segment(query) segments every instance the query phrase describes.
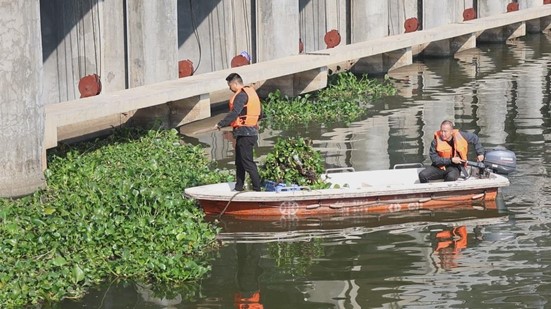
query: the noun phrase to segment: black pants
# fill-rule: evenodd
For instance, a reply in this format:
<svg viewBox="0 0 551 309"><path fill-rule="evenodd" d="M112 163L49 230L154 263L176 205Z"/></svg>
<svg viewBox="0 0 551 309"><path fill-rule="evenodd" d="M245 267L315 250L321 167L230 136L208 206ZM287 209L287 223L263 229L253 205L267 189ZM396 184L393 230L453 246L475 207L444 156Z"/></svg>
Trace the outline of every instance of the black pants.
<svg viewBox="0 0 551 309"><path fill-rule="evenodd" d="M235 190L242 191L244 187L246 172L248 173L250 177L252 182L253 190L260 191L260 178L256 164L253 159L253 150L258 140L258 136L254 135L255 136L237 136L236 139L235 160L236 170L236 183Z"/></svg>
<svg viewBox="0 0 551 309"><path fill-rule="evenodd" d="M459 166L450 165L446 167L446 170L443 170L435 166L431 165L423 170L419 173L419 179L421 183L426 183L430 180L444 179L444 181L454 181L458 179L460 175L460 170Z"/></svg>

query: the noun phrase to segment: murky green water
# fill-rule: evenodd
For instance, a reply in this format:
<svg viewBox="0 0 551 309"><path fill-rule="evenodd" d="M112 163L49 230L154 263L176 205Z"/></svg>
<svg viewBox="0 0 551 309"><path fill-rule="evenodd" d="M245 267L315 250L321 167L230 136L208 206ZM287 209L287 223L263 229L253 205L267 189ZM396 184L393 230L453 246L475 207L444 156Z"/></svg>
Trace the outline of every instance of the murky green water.
<svg viewBox="0 0 551 309"><path fill-rule="evenodd" d="M432 135L443 119L453 119L460 128L478 133L486 147L502 145L516 152L519 170L509 177L512 185L502 191L502 201L485 209L466 208L446 211L322 220L314 218L303 222L283 217L280 221L254 223L223 220L225 229L220 238L224 245L212 262L212 273L202 281L164 292L162 288L135 284L113 284L94 291L79 302L65 301L58 308L235 308L239 302L245 308L306 308L549 308L551 299L551 144L551 109L549 93L551 86L551 38L544 35L531 35L509 44L484 45L451 59L425 59L392 75L400 94L374 103L367 118L346 128L312 127L300 132L313 140L326 158L327 167L353 166L356 170L388 168L399 163L427 161L427 154ZM229 166L234 157L230 144L217 132L198 137L195 141L209 145L212 157ZM259 155L265 154L281 132L265 130L261 137ZM468 235L451 239L437 237L437 233L463 226Z"/></svg>

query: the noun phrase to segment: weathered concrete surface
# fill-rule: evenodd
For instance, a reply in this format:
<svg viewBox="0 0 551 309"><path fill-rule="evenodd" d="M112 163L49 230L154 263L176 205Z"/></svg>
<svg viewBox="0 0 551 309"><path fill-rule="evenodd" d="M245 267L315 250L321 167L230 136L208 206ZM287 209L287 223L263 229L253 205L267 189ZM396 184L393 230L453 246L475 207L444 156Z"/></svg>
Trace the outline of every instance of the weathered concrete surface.
<svg viewBox="0 0 551 309"><path fill-rule="evenodd" d="M315 53L290 56L233 69L229 69L138 87L109 94L73 101L59 103L46 106L48 127L53 126L57 127L89 120L137 109L157 105L227 89L225 78L231 72L239 72L247 83L274 79L323 67L330 67L340 63L347 63L351 60L387 53L423 44L477 33L486 29L502 27L512 24L540 18L546 18L551 15L551 5L549 5L490 17L482 18L467 22L441 26L421 31L394 36L384 37L367 41L319 51ZM47 147L55 147L57 139L52 129L47 129Z"/></svg>
<svg viewBox="0 0 551 309"><path fill-rule="evenodd" d="M269 81L261 81L254 84L260 97L265 97L270 93L279 90L284 95L292 97L324 88L327 86L328 72L327 67L321 67L310 70L285 76Z"/></svg>
<svg viewBox="0 0 551 309"><path fill-rule="evenodd" d="M477 38L477 41L482 42L502 42L522 36L526 35L526 26L525 21L517 23L511 23L505 26L485 30L480 33ZM478 1L478 16L483 17L492 16L505 13L510 14L514 12L507 13L507 5L512 1L508 0L489 0L485 1ZM533 5L532 1L519 1L519 13L525 10L528 5Z"/></svg>
<svg viewBox="0 0 551 309"><path fill-rule="evenodd" d="M388 7L389 5L387 1L365 0L351 0L351 42L354 43L364 42L369 40L387 37L389 32L388 27L389 22ZM361 74L368 73L368 74L384 72L384 58L382 54L379 54L357 59L356 63L349 69L356 74Z"/></svg>
<svg viewBox="0 0 551 309"><path fill-rule="evenodd" d="M155 1L139 0L127 0L128 12L128 63L129 84L130 88L177 79L178 75L177 16L177 3L173 0L159 0ZM170 110L166 104L136 111L130 121L135 125L147 127L169 127L170 119Z"/></svg>
<svg viewBox="0 0 551 309"><path fill-rule="evenodd" d="M423 54L427 56L443 57L452 56L456 53L469 49L476 47L476 36L474 33L449 39L432 42L427 45L423 50Z"/></svg>
<svg viewBox="0 0 551 309"><path fill-rule="evenodd" d="M44 70L44 104L54 103L76 99L80 97L78 86L79 80L83 77L90 74L102 75L100 67L102 51L101 39L102 21L98 0L79 0L73 1L55 0L40 1ZM103 47L115 51L118 47L111 41L106 41ZM121 31L124 27L118 25L109 33ZM110 83L106 83L108 88Z"/></svg>
<svg viewBox="0 0 551 309"><path fill-rule="evenodd" d="M472 7L472 1L468 1L470 5L463 0L449 0L445 1L435 0L423 0L423 29L430 29L438 26L455 23L462 22L464 17L462 15L465 8Z"/></svg>
<svg viewBox="0 0 551 309"><path fill-rule="evenodd" d="M39 5L39 0L14 1L6 0L1 0L0 29L0 90L0 140L0 193L0 197L15 197L32 193L45 184L42 171L42 156L44 129L44 111L42 99L42 56Z"/></svg>
<svg viewBox="0 0 551 309"><path fill-rule="evenodd" d="M252 62L256 62L254 39L255 35L254 14L251 0L234 1L222 0L203 0L199 1L177 0L179 60L188 59L192 61L197 74L230 68L232 58L243 51L247 51L253 57Z"/></svg>
<svg viewBox="0 0 551 309"><path fill-rule="evenodd" d="M127 87L126 65L125 23L125 17L124 15L125 9L123 1L101 1L96 4L98 10L97 14L101 17L98 24L101 36L98 46L100 57L100 69L99 74L101 78L102 86L102 93L107 93L124 89Z"/></svg>
<svg viewBox="0 0 551 309"><path fill-rule="evenodd" d="M347 12L346 1L336 0L319 0L315 1L309 0L299 0L300 18L299 23L300 31L300 37L304 45L304 52L310 52L327 48L324 38L327 32L333 30L337 30L341 37L341 45L347 44Z"/></svg>
<svg viewBox="0 0 551 309"><path fill-rule="evenodd" d="M405 20L411 18L416 18L421 19L418 15L418 0L390 0L388 6L389 4L389 35L395 35L405 33L405 29L404 24Z"/></svg>
<svg viewBox="0 0 551 309"><path fill-rule="evenodd" d="M298 54L300 34L299 29L299 3L295 0L281 0L279 1L257 1L257 51L258 62L262 62L276 59ZM295 93L293 76L284 76L270 80L265 80L262 82L264 89L272 89L279 88L283 93L291 95Z"/></svg>
<svg viewBox="0 0 551 309"><path fill-rule="evenodd" d="M298 54L299 50L299 3L295 0L280 0L276 1L256 1L257 35L257 54L258 62L262 62Z"/></svg>

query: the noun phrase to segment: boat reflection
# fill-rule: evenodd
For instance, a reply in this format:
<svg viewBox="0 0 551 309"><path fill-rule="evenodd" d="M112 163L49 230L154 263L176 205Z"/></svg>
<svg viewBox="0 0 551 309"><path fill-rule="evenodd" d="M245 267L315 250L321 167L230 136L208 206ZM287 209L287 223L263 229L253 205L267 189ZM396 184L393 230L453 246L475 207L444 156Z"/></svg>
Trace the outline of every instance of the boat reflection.
<svg viewBox="0 0 551 309"><path fill-rule="evenodd" d="M276 220L259 217L208 216L207 220L216 224L222 229L218 236L219 240L223 242L267 242L288 240L289 241L307 240L311 238L327 238L336 237L353 238L367 233L384 230L395 230L401 226L408 228L437 223L459 225L462 221L477 222L497 222L507 219L507 212L502 199L498 198L494 201L462 203L438 209L420 209L382 214L360 214L353 216L329 216L307 217L283 216Z"/></svg>
<svg viewBox="0 0 551 309"><path fill-rule="evenodd" d="M421 273L431 273L459 268L465 263L462 253L468 248L474 250L484 241L484 227L508 221L508 214L502 199L493 202L462 204L431 211L422 210L384 214L349 217L327 217L303 218L283 217L276 221L226 217L209 219L217 221L222 228L219 238L226 248L234 248L234 274L235 282L232 299L234 308L263 308L279 303L283 297L295 307L302 307L316 304L322 306L344 308L361 308L366 305L359 295L360 291L376 297L380 293L385 294L384 290L372 290L368 278L383 276L390 281L402 276L401 284L408 284L406 279L398 269L422 268ZM227 292L225 298L222 294L212 295L200 302L201 306L207 307L223 303L228 305L230 297ZM374 256L387 255L386 265L373 264ZM290 279L295 283L291 290L286 283ZM397 243L408 244L402 247ZM345 272L337 271L344 268Z"/></svg>

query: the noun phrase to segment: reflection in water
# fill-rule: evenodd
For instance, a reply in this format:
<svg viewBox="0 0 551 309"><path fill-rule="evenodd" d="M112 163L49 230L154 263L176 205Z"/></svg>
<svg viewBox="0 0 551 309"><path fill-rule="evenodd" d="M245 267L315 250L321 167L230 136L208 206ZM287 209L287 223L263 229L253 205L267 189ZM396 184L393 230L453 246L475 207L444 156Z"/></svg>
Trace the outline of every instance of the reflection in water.
<svg viewBox="0 0 551 309"><path fill-rule="evenodd" d="M461 250L467 248L468 239L467 241L467 230L466 226L462 225L456 227L452 227L436 233L435 239L434 252L439 258L439 267L445 270L450 270L459 266L456 260L457 260ZM472 230L474 231L480 231L478 227Z"/></svg>
<svg viewBox="0 0 551 309"><path fill-rule="evenodd" d="M256 243L249 244L247 243L236 244L237 260L237 271L236 276L237 286L237 290L234 297L234 304L236 308L242 308L259 309L264 308L262 304L259 283L259 277L262 272L262 269L259 264L262 248L260 244Z"/></svg>
<svg viewBox="0 0 551 309"><path fill-rule="evenodd" d="M443 118L453 119L458 128L477 133L487 148L503 145L517 154L517 172L509 176L512 185L501 191L507 208L506 214L498 206L461 208L457 210L343 218L311 218L301 221L290 218L275 221L257 222L222 220L221 249L213 263L210 275L192 288L172 291L182 297L181 303L172 305L178 308L235 308L237 304L262 306L266 308L419 308L434 307L487 308L549 307L551 297L551 237L551 177L551 110L549 94L551 90L551 40L545 35L531 35L509 44L488 44L457 55L455 59L425 59L391 74L400 95L373 102L366 117L346 127L320 127L315 125L292 132L263 130L258 151L261 160L278 136L300 134L313 140L326 159L326 168L352 166L357 170L389 168L395 164L428 161L427 154L432 135ZM117 286L89 295L79 307L110 308L162 308L164 306L143 300L149 297L136 292L135 286ZM231 168L234 150L219 132L197 136L193 142L207 144L211 157ZM60 308L78 308L77 302L60 303ZM108 294L109 305L99 303Z"/></svg>

